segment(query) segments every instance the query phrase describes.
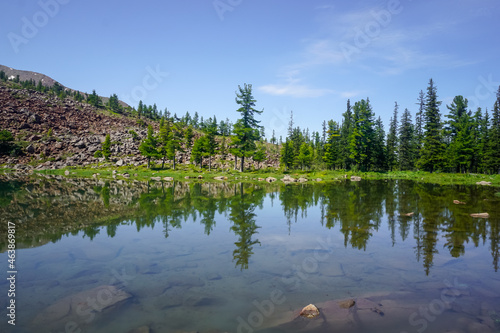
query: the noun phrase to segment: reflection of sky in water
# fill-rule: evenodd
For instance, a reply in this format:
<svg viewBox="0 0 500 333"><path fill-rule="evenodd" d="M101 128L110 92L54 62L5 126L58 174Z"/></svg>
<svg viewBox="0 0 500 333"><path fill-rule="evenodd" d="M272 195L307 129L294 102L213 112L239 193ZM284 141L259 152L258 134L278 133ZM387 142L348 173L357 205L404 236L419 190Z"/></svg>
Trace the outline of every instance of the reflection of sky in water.
<svg viewBox="0 0 500 333"><path fill-rule="evenodd" d="M293 216L288 226L279 197L274 198L272 207L269 193L260 207L254 209L257 228L251 239L261 242L253 245L247 270L236 266L233 256L238 238L233 231L229 213L215 213L215 225L208 236L200 216L182 221L182 229L169 226L168 237L165 236L163 219L157 218L153 227L145 226L138 232L135 224L121 223L112 239L107 236L106 227L102 227L92 242L80 232L77 236L63 236L60 241L31 249L19 250L17 260L19 272L18 279L19 332L31 330L27 323L44 308L69 295L104 285L116 285L133 295L133 300L114 311L107 313L83 328L89 332L126 332L131 328L148 325L156 331L173 332L178 330L207 332L211 329L235 332L239 317L246 319L256 308L254 302L261 302L269 298L274 289L282 291L287 301L275 307L276 313L285 313L311 303L320 303L335 299L366 297L383 294L394 303L406 297L409 303L425 306L439 297L447 282L456 280L468 290L456 303L454 308L440 314L439 321L428 322L436 331L456 325L458 318L465 318L472 322L479 320L486 310L492 317L500 309L492 305L490 297L500 297L500 278L492 267L491 250L487 242L476 247L472 241L465 244L465 254L457 258L451 257L442 231L438 231L439 236L430 272L427 276L421 259L417 262L413 224L404 242L400 236L398 216L394 235L389 226L387 215L383 215L378 230L370 229L371 235L364 250L355 249L349 244L345 245L340 223L330 229L321 224L322 214L319 206L313 206L304 211L298 209L297 222ZM397 317L393 325L409 332L414 331L420 326L408 326L408 316ZM261 327L263 332L275 332L263 327L272 322L271 316ZM0 255L1 262L7 262L5 253ZM364 332L361 327L351 332ZM6 289L5 281L0 287Z"/></svg>

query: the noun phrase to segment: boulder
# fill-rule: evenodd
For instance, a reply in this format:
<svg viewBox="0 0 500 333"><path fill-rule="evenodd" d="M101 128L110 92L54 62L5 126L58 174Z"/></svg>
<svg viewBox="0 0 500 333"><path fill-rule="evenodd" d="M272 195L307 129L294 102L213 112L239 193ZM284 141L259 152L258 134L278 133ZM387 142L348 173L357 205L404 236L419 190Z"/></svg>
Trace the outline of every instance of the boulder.
<svg viewBox="0 0 500 333"><path fill-rule="evenodd" d="M400 216L405 217L410 217L414 215L414 212L409 212L411 213L401 213Z"/></svg>
<svg viewBox="0 0 500 333"><path fill-rule="evenodd" d="M31 154L35 153L35 149L33 145L29 145L26 149L26 151L30 154Z"/></svg>
<svg viewBox="0 0 500 333"><path fill-rule="evenodd" d="M471 217L476 218L488 218L491 216L487 213L476 213L474 214L470 214Z"/></svg>
<svg viewBox="0 0 500 333"><path fill-rule="evenodd" d="M352 299L347 299L349 300L338 301L338 304L340 308L344 309L348 309L354 306L355 305L355 301Z"/></svg>
<svg viewBox="0 0 500 333"><path fill-rule="evenodd" d="M115 165L119 167L124 165L124 161L121 159L117 161Z"/></svg>
<svg viewBox="0 0 500 333"><path fill-rule="evenodd" d="M299 315L303 317L309 318L313 318L318 316L320 313L318 309L315 305L311 304L308 305L302 309Z"/></svg>
<svg viewBox="0 0 500 333"><path fill-rule="evenodd" d="M161 177L151 177L150 179L154 181L161 181L162 180Z"/></svg>
<svg viewBox="0 0 500 333"><path fill-rule="evenodd" d="M361 181L362 179L361 177L357 176L351 176L350 180L353 181Z"/></svg>
<svg viewBox="0 0 500 333"><path fill-rule="evenodd" d="M309 180L303 177L300 177L298 180L298 182L303 183L308 181Z"/></svg>
<svg viewBox="0 0 500 333"><path fill-rule="evenodd" d="M491 182L481 181L482 182L477 182L476 185L479 185L488 186L492 184Z"/></svg>
<svg viewBox="0 0 500 333"><path fill-rule="evenodd" d="M454 200L453 203L459 205L464 205L467 203L463 202L462 202L458 200Z"/></svg>
<svg viewBox="0 0 500 333"><path fill-rule="evenodd" d="M170 182L174 181L174 178L172 177L164 177L163 180L166 181Z"/></svg>
<svg viewBox="0 0 500 333"><path fill-rule="evenodd" d="M277 180L277 179L273 177L268 177L264 180L266 180L266 182L270 183L278 181Z"/></svg>
<svg viewBox="0 0 500 333"><path fill-rule="evenodd" d="M43 327L48 330L64 330L65 324L71 321L79 325L85 325L90 316L82 316L82 313L103 314L114 309L133 296L115 286L109 285L104 285L98 287L71 295L61 299L43 310L37 315L33 321L33 325L37 327Z"/></svg>

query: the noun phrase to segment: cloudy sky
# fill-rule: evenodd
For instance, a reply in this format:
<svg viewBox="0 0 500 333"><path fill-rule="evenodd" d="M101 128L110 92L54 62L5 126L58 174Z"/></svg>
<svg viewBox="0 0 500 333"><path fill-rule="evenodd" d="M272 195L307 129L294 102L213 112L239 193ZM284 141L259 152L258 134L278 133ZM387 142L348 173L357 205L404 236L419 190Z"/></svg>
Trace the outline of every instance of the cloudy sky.
<svg viewBox="0 0 500 333"><path fill-rule="evenodd" d="M237 120L235 92L239 84L252 83L258 109L265 109L260 117L269 137L274 128L278 137L285 134L292 109L296 126L320 131L322 121L332 119L340 121L348 98L353 102L369 97L377 116L381 116L387 128L395 103L415 114L418 93L426 88L430 77L436 82L443 113L455 95L468 97L471 109L492 107L495 92L500 84L499 56L500 52L500 2L496 0L403 0L367 1L229 0L139 1L18 0L1 2L0 38L0 64L16 68L44 73L71 88L107 96L114 93L134 107L141 100L180 115L197 112L206 118L215 115L220 119Z"/></svg>

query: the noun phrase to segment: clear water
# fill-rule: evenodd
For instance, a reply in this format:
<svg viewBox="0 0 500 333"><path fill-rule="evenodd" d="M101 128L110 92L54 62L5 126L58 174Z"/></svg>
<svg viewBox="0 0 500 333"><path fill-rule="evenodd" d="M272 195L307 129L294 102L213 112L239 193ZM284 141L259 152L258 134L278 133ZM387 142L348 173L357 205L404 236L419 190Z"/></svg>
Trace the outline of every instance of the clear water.
<svg viewBox="0 0 500 333"><path fill-rule="evenodd" d="M8 281L1 279L2 332L126 332L144 326L153 332L500 332L500 274L498 270L500 231L500 200L494 188L473 186L441 186L402 181L370 181L337 183L328 185L185 184L159 184L44 180L11 182L0 182L1 248L0 260L3 275L7 276L6 225L8 221L16 223L17 248L16 305L16 326L8 325L6 316ZM72 302L72 308L60 304L76 295L83 295L98 305L88 311L74 311L83 300ZM297 311L311 302L320 308L321 316L311 320L296 317ZM130 297L108 308L110 287L127 293ZM336 301L353 298L357 305L347 310L338 308ZM489 219L473 219L470 213L489 212ZM81 294L99 287L109 290L98 294ZM454 204L453 200L464 201L465 205Z"/></svg>

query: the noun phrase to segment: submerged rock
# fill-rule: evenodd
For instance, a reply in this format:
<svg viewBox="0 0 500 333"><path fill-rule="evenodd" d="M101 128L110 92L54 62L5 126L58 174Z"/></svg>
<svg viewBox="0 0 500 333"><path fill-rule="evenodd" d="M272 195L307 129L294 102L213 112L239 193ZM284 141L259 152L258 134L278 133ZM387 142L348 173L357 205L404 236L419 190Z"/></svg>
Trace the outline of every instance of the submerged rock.
<svg viewBox="0 0 500 333"><path fill-rule="evenodd" d="M352 299L347 299L349 300L338 301L338 303L339 307L344 309L348 309L354 306L355 305L355 301Z"/></svg>
<svg viewBox="0 0 500 333"><path fill-rule="evenodd" d="M33 321L34 326L48 328L54 330L64 329L66 322L73 322L79 325L85 325L90 317L100 313L111 311L125 301L133 296L115 286L109 285L104 285L95 288L77 293L66 297L49 306L38 314Z"/></svg>
<svg viewBox="0 0 500 333"><path fill-rule="evenodd" d="M301 310L300 315L300 316L308 318L312 318L317 317L320 313L318 309L315 305L311 304L309 304Z"/></svg>
<svg viewBox="0 0 500 333"><path fill-rule="evenodd" d="M141 327L133 329L127 332L130 333L149 333L150 331L150 330L149 326L141 326Z"/></svg>
<svg viewBox="0 0 500 333"><path fill-rule="evenodd" d="M471 217L476 218L488 218L491 216L487 213L477 213L475 214L470 214Z"/></svg>

